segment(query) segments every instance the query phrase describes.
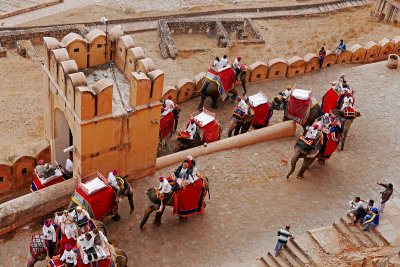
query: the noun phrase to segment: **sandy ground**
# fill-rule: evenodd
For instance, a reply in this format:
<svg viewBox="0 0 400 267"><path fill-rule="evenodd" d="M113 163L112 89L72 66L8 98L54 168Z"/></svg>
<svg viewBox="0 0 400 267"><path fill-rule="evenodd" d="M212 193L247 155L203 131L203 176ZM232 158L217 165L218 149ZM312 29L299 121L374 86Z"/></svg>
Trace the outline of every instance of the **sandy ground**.
<svg viewBox="0 0 400 267"><path fill-rule="evenodd" d="M383 62L373 64L353 67L345 69L335 66L327 70L292 79L270 81L255 83L249 86L250 95L261 89L271 98L281 88L288 84L297 83L314 86L314 94L319 100L328 88L328 82L337 79L341 72L345 71L349 83L356 91L356 108L363 114L353 124L348 136L345 151L335 153L325 165L314 164L306 173L304 179L300 180L293 177L288 180L284 177L288 170L287 162L292 155L295 138L289 138L261 143L247 147L219 152L199 158L197 165L202 172L210 178L211 201L207 199L207 207L204 214L191 217L187 223L180 223L177 217L172 215L172 208L167 208L161 227L154 227L149 220L146 231L140 231L138 226L142 216L145 203L145 190L158 184L156 177L167 174L174 166L157 171L155 175L134 181L132 185L134 190L135 212L130 216L126 200L122 203L121 212L122 220L116 223L110 220L104 221L108 227L110 240L117 246L124 249L129 257L130 266L170 265L183 266L249 266L258 257L268 249L272 249L276 240L276 230L287 224L291 225L295 236L309 229L329 225L343 215L347 209L347 201L359 195L364 199L378 199L381 188L376 185L376 181L393 182L395 190L395 196L399 196L400 179L396 176L400 170L400 141L398 127L398 99L400 95L400 70L389 70ZM39 230L40 221L7 236L3 236L0 242L0 266L22 266L31 234ZM194 99L182 105L183 119L187 119L189 113L193 112L198 102ZM232 111L234 104L226 102L217 112L217 117L224 117ZM273 113L274 122L279 121L281 114Z"/></svg>
<svg viewBox="0 0 400 267"><path fill-rule="evenodd" d="M4 21L4 26L32 26L56 24L97 21L104 16L110 19L116 19L164 15L170 15L180 13L187 13L203 11L210 11L218 9L226 9L250 7L279 6L285 6L323 2L328 2L332 0L306 0L302 1L290 0L256 0L252 1L244 0L162 0L155 1L147 0L137 0L133 1L121 0L88 0L84 2L77 0L64 0L64 3L20 15L0 20L0 23Z"/></svg>
<svg viewBox="0 0 400 267"><path fill-rule="evenodd" d="M231 49L217 47L215 40L200 34L186 35L182 34L176 35L177 48L188 49L177 60L167 59L163 60L158 47L158 37L156 31L132 34L136 46L140 46L144 49L146 56L154 60L156 67L165 72L165 85L176 85L181 78L192 78L200 72L206 71L214 56L226 54L232 59L237 56L241 56L245 64L249 65L257 60L266 61L276 57L287 59L295 55L303 56L310 52L317 51L322 44L327 48L334 48L338 39L343 38L349 47L356 43L363 45L368 41L373 40L378 41L385 37L391 38L399 34L399 28L389 25L370 21L368 17L370 8L366 7L337 13L329 16L325 15L306 18L294 18L259 20L255 21L267 43L260 45L245 45L235 46ZM8 58L0 58L0 67L1 85L0 89L1 99L4 103L0 108L6 115L0 116L0 120L6 122L10 119L10 123L0 123L0 137L3 141L0 145L0 154L5 156L20 148L30 148L42 138L43 129L42 125L41 98L43 94L40 90L42 83L42 70L37 62L33 62L15 55L15 51L8 51ZM42 46L35 47L39 57L43 56ZM203 52L191 52L190 49L200 49L207 49ZM336 27L337 23L341 28ZM224 120L224 124L229 122Z"/></svg>

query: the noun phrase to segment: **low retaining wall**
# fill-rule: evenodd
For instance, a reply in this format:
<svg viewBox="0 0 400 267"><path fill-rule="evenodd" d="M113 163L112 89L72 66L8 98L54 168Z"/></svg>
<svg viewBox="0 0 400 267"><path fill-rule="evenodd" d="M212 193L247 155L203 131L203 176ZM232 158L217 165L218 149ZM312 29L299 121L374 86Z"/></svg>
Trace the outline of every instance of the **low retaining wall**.
<svg viewBox="0 0 400 267"><path fill-rule="evenodd" d="M296 123L293 121L286 121L271 126L242 134L232 137L224 139L211 143L206 146L201 146L179 152L158 158L156 162L156 170L158 170L176 163L181 162L186 159L188 155L190 155L196 158L197 157L202 156L221 151L245 146L255 144L259 142L287 137L294 136L296 131Z"/></svg>
<svg viewBox="0 0 400 267"><path fill-rule="evenodd" d="M10 201L0 204L0 236L17 228L22 227L42 217L68 205L70 201L70 198L77 185L77 179L75 178L35 192L13 199Z"/></svg>

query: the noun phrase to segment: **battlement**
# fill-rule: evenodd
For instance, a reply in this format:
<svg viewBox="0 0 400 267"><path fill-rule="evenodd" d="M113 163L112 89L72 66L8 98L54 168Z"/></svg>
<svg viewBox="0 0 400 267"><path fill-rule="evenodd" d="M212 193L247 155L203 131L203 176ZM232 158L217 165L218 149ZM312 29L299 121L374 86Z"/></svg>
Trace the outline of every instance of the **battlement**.
<svg viewBox="0 0 400 267"><path fill-rule="evenodd" d="M46 79L44 84L48 97L45 105L45 136L51 145L52 159L64 163L68 154L61 151L65 148L72 145L74 149L74 175L81 177L90 173L97 169L106 174L111 170L118 169L121 175L130 175L134 177L140 177L154 172L159 129L158 122L160 118L162 93L164 80L164 74L162 70L157 70L151 58L146 58L142 48L136 47L132 37L124 34L121 27L117 26L106 33L98 29L93 29L84 37L76 33L70 33L63 37L61 41L51 37L44 37L45 54L44 65Z"/></svg>

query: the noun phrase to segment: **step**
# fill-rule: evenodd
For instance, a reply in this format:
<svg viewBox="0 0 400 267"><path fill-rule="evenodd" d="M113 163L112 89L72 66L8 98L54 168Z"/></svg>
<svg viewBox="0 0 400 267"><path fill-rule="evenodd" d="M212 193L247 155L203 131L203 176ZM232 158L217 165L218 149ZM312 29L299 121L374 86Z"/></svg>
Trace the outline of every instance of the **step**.
<svg viewBox="0 0 400 267"><path fill-rule="evenodd" d="M380 219L380 224L376 227L370 227L370 229L373 229L372 232L375 232L378 236L384 242L388 245L392 244L395 241L400 238L400 232L390 223L388 219Z"/></svg>
<svg viewBox="0 0 400 267"><path fill-rule="evenodd" d="M346 215L348 216L344 216L340 218L344 221L342 222L348 225L349 230L352 231L353 235L357 236L364 245L366 247L377 247L380 245L379 244L376 240L366 233L367 232L362 231L362 226L360 226L360 223L356 223L358 224L354 226L349 226L348 223L352 223L352 219L350 215Z"/></svg>
<svg viewBox="0 0 400 267"><path fill-rule="evenodd" d="M334 221L333 226L342 236L345 239L351 243L353 247L364 247L363 243L359 239L357 235L353 235L353 234L348 227L350 227L341 220L337 221L339 222L335 222Z"/></svg>
<svg viewBox="0 0 400 267"><path fill-rule="evenodd" d="M381 237L376 235L371 234L371 230L370 232L366 232L362 230L365 226L361 226L359 222L357 225L353 226L349 226L349 229L355 231L360 239L364 241L365 243L365 247L380 247L384 245L384 243ZM348 213L347 216L342 218L344 222L348 224L350 222L352 222L351 216Z"/></svg>
<svg viewBox="0 0 400 267"><path fill-rule="evenodd" d="M261 258L260 260L266 265L264 266L275 267L279 267L275 261L271 258L270 257L268 254L264 254Z"/></svg>
<svg viewBox="0 0 400 267"><path fill-rule="evenodd" d="M321 248L323 251L329 254L337 255L344 251L346 248L346 246L350 245L350 243L343 239L343 238L340 234L334 227L330 226L331 227L323 227L315 229L309 230L308 232L311 236Z"/></svg>
<svg viewBox="0 0 400 267"><path fill-rule="evenodd" d="M261 258L259 259L258 259L250 266L253 267L275 267L273 266L272 266L267 263Z"/></svg>
<svg viewBox="0 0 400 267"><path fill-rule="evenodd" d="M289 266L294 267L301 266L297 261L295 257L289 252L289 249L287 249L287 245L286 247L283 247L280 252L280 256L282 256L286 261L289 265Z"/></svg>
<svg viewBox="0 0 400 267"><path fill-rule="evenodd" d="M278 256L276 258L275 256L271 254L279 265L279 266L286 267L293 267L290 264L282 254L282 250L285 248L282 248L279 252Z"/></svg>
<svg viewBox="0 0 400 267"><path fill-rule="evenodd" d="M264 261L271 266L279 267L281 266L273 255L269 252L268 251L267 257L263 258L265 257L262 258L266 260Z"/></svg>
<svg viewBox="0 0 400 267"><path fill-rule="evenodd" d="M303 266L306 265L310 266L311 264L312 266L311 260L308 259L309 257L305 252L300 249L295 240L295 238L291 238L288 243L287 246L288 251L292 254L294 258L297 258L297 262Z"/></svg>
<svg viewBox="0 0 400 267"><path fill-rule="evenodd" d="M312 265L313 266L324 266L323 261L323 259L321 259L321 255L324 255L324 252L322 250L316 243L308 233L304 234L296 237L295 239L290 241L291 242L297 247L308 260Z"/></svg>

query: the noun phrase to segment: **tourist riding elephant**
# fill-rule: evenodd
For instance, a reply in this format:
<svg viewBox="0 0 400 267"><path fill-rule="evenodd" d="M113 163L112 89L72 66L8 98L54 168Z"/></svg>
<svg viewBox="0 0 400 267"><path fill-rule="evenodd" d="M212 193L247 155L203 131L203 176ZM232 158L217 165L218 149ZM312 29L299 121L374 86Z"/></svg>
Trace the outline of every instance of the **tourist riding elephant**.
<svg viewBox="0 0 400 267"><path fill-rule="evenodd" d="M250 129L254 114L254 111L250 109L249 108L249 113L251 114L246 115L242 118L241 118L235 114L232 115L231 124L228 133L228 137L232 137L231 136L234 129L234 135L242 134L247 132Z"/></svg>
<svg viewBox="0 0 400 267"><path fill-rule="evenodd" d="M212 99L212 107L213 109L217 109L217 101L220 96L220 94L217 83L206 78L204 78L202 84L200 91L199 89L201 96L201 100L198 107L198 110L201 110L203 108L206 97L211 97ZM236 77L236 81L237 80L242 82L243 89L244 91L243 95L245 95L247 92L246 86L247 72L246 70L242 70ZM234 82L234 87L232 90L228 91L234 95L234 96L238 95L238 94L235 87L235 83Z"/></svg>
<svg viewBox="0 0 400 267"><path fill-rule="evenodd" d="M187 149L196 147L201 145L202 143L202 138L201 138L199 129L197 127L196 132L193 137L193 139L183 138L185 137L179 137L176 139L176 143L178 151L186 150Z"/></svg>
<svg viewBox="0 0 400 267"><path fill-rule="evenodd" d="M115 206L114 210L118 212L118 207L119 203L122 198L127 197L130 207L130 214L132 214L134 210L133 193L132 187L130 185L125 179L127 177L119 177L117 176L116 178L118 185L121 189L121 191L119 191L117 197L115 194L115 190L114 192L114 196ZM119 213L115 213L111 218L115 221L119 221L120 217ZM72 199L69 205L69 210L78 206Z"/></svg>
<svg viewBox="0 0 400 267"><path fill-rule="evenodd" d="M312 125L316 119L320 117L322 115L322 111L321 107L318 103L316 104L310 108L310 112L308 118L304 123L302 126L304 130L305 131L306 131L306 127ZM282 96L284 95L282 92L275 96L272 102L272 108L275 110L284 110L285 112L284 116L283 121L289 120L290 119L286 117L286 110L287 100Z"/></svg>
<svg viewBox="0 0 400 267"><path fill-rule="evenodd" d="M140 224L140 229L142 230L146 229L145 225L148 219L152 212L157 210L158 206L160 205L160 201L157 196L157 194L154 188L151 188L147 190L146 195L148 196L149 202L145 208L144 215L142 220ZM163 209L159 212L156 212L154 223L154 225L159 226L161 225L161 220L166 206L174 206L174 200L175 194L171 191L172 192L167 195L169 196L165 196ZM207 193L210 199L209 186L209 181L207 177L203 177L205 178L205 183L206 195ZM204 204L205 206L205 201ZM183 219L185 218L180 218Z"/></svg>
<svg viewBox="0 0 400 267"><path fill-rule="evenodd" d="M39 253L40 255L33 257L31 253L31 250L29 248L27 259L27 267L33 267L37 262L45 260L47 256L47 251L46 253L43 249L43 253ZM127 267L128 258L125 252L121 249L114 247L115 252L117 256L116 259L118 266ZM94 220L95 224L96 224L98 229L103 232L104 235L107 235L106 228L105 226L102 222ZM54 250L53 255L57 255L58 253L54 247Z"/></svg>
<svg viewBox="0 0 400 267"><path fill-rule="evenodd" d="M343 151L345 140L350 129L352 122L353 124L354 119L360 116L361 116L360 112L355 112L355 116L353 117L347 117L345 116L343 111L341 110L334 110L333 113L338 116L339 116L341 123L342 127L341 129L342 133L341 140L341 144L339 148L340 151Z"/></svg>

